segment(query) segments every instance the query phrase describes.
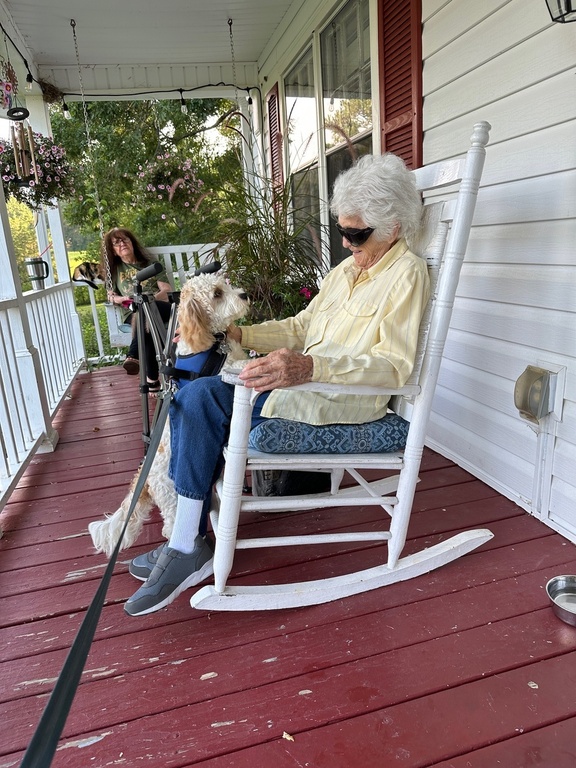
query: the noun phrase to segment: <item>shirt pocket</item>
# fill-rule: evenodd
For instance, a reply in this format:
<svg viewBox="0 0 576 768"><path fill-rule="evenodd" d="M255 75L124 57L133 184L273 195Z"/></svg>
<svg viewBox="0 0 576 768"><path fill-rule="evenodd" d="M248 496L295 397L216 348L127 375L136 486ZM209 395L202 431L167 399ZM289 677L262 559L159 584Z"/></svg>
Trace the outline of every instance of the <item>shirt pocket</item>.
<svg viewBox="0 0 576 768"><path fill-rule="evenodd" d="M379 308L379 305L365 300L352 300L345 303L343 309L349 315L354 318L372 318L377 312Z"/></svg>
<svg viewBox="0 0 576 768"><path fill-rule="evenodd" d="M336 297L326 297L316 308L306 336L305 353L313 346L322 342L326 335L326 331L329 324L333 318L338 306Z"/></svg>

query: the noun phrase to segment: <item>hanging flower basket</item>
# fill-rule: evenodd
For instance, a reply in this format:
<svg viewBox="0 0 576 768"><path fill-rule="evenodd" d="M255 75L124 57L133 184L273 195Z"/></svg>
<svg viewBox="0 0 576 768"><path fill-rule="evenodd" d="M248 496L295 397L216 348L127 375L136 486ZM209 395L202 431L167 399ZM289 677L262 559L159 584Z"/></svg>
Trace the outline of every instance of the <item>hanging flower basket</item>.
<svg viewBox="0 0 576 768"><path fill-rule="evenodd" d="M173 214L175 208L180 211L193 210L203 192L204 182L196 176L195 170L190 159L182 157L175 153L166 152L158 155L144 165L139 166L134 185L133 205L145 205L149 208L153 206L154 213L164 220Z"/></svg>
<svg viewBox="0 0 576 768"><path fill-rule="evenodd" d="M70 199L75 193L75 184L73 171L66 158L65 150L51 139L33 132L34 144L34 158L29 157L30 175L26 177L19 176L16 167L14 147L9 141L0 139L0 170L6 198L12 197L34 209L42 205L55 205L56 201ZM34 175L34 163L36 171Z"/></svg>

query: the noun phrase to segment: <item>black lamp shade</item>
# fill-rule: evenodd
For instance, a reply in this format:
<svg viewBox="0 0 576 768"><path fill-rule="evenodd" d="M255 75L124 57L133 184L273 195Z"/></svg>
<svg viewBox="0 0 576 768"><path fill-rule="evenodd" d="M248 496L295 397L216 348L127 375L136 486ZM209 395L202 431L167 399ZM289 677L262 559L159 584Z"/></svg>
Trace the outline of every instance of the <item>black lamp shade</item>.
<svg viewBox="0 0 576 768"><path fill-rule="evenodd" d="M573 0L546 0L550 15L553 21L564 23L574 21L576 21L576 6Z"/></svg>

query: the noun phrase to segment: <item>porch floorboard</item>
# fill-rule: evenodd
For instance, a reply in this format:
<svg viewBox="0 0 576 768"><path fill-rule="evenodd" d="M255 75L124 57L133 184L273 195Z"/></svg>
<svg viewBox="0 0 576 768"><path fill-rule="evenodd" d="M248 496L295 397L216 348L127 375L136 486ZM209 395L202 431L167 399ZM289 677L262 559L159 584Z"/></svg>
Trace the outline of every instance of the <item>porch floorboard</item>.
<svg viewBox="0 0 576 768"><path fill-rule="evenodd" d="M564 624L552 613L544 588L549 577L576 572L576 547L443 456L426 450L406 550L415 551L467 528L490 527L495 537L481 548L432 574L325 605L276 612L208 613L191 609L186 594L158 614L130 619L122 605L138 585L127 571L129 559L162 541L159 515L146 524L136 547L120 553L85 670L52 765L56 768L123 766L234 768L385 768L392 767L482 768L573 767L576 759L576 628ZM93 551L86 524L117 508L143 455L138 381L116 367L78 376L54 423L61 437L55 452L35 457L0 518L0 705L0 768L19 765L107 563ZM376 565L381 544L338 544L319 554L316 548L239 551L232 574L234 583L301 580ZM246 516L241 527L254 536L310 529L336 532L354 514L358 528L370 530L379 522L374 507Z"/></svg>

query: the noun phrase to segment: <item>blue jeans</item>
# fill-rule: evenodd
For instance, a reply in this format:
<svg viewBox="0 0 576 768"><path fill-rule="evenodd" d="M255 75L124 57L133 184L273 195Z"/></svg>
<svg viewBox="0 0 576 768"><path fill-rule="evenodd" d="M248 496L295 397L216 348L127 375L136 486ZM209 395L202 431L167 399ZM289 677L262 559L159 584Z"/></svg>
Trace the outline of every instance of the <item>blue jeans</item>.
<svg viewBox="0 0 576 768"><path fill-rule="evenodd" d="M228 439L234 396L234 386L226 383L218 376L210 376L196 379L181 387L174 396L170 407L171 453L169 476L173 481L178 495L204 501L204 505L199 533L205 536L212 488L223 467L223 449ZM266 392L257 397L252 416L252 428L264 420L261 414L262 406L270 393Z"/></svg>

